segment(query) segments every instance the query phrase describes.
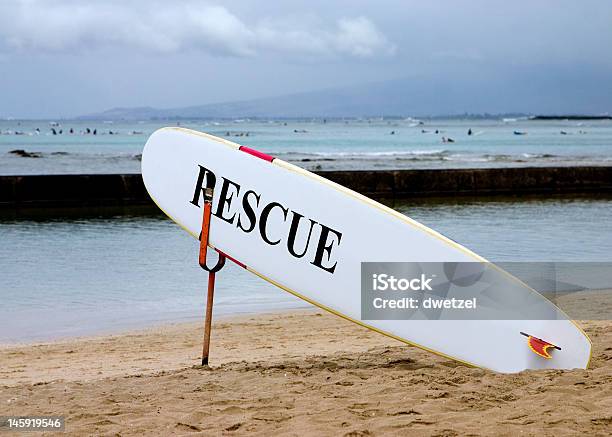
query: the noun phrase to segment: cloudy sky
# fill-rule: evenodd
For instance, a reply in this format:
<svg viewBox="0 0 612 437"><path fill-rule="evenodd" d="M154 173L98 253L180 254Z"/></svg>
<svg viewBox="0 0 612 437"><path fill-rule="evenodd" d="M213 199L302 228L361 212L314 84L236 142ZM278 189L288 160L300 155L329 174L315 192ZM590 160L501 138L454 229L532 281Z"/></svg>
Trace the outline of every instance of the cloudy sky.
<svg viewBox="0 0 612 437"><path fill-rule="evenodd" d="M0 0L0 116L29 117L55 117L85 114L120 106L176 107L247 99L405 78L425 81L431 76L451 82L461 78L477 77L487 88L507 86L508 106L522 80L534 90L534 80L554 84L562 95L564 86L580 87L592 94L603 88L612 89L612 1L537 0L409 1L312 0L304 1L255 1L66 0Z"/></svg>

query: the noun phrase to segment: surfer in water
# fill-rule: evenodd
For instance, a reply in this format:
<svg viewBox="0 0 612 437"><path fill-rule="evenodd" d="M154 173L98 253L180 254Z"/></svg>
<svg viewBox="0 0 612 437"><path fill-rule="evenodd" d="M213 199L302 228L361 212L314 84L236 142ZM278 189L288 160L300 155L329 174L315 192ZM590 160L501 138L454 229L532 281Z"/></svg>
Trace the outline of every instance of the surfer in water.
<svg viewBox="0 0 612 437"><path fill-rule="evenodd" d="M469 128L467 134L469 136L473 135L472 134L472 132L471 128Z"/></svg>

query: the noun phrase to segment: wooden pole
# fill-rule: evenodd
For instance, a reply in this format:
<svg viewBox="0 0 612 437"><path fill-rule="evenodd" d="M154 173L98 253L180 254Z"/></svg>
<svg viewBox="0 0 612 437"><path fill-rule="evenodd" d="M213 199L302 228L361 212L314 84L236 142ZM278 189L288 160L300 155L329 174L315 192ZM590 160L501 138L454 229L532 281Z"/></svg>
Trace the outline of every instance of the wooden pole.
<svg viewBox="0 0 612 437"><path fill-rule="evenodd" d="M210 341L212 320L213 298L214 298L215 276L216 272L222 268L225 262L225 256L220 253L218 261L214 268L209 268L206 263L206 258L209 239L211 215L213 194L212 189L207 188L204 193L204 202L202 226L202 230L200 238L199 259L200 266L208 272L208 285L204 326L204 334L202 352L202 366L208 366L209 358Z"/></svg>
<svg viewBox="0 0 612 437"><path fill-rule="evenodd" d="M210 341L212 318L212 312L214 292L215 280L215 272L209 272L208 279L208 288L206 308L204 327L204 333L202 355L202 366L208 366L209 358Z"/></svg>

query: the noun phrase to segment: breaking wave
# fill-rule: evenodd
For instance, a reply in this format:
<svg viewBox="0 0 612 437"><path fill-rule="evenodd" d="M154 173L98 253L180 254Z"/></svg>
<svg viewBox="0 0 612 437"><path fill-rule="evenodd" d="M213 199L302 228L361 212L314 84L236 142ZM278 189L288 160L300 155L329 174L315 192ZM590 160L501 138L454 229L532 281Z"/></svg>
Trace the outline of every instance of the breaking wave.
<svg viewBox="0 0 612 437"><path fill-rule="evenodd" d="M130 154L132 153L118 154L90 153L67 152L63 151L44 152L27 150L23 149L14 149L6 152L8 155L21 158L69 158L78 160L78 159L118 161L125 160L134 160L141 161L142 157L142 154Z"/></svg>
<svg viewBox="0 0 612 437"><path fill-rule="evenodd" d="M274 156L309 170L358 170L428 168L455 168L534 165L538 166L586 164L593 165L607 165L612 159L608 157L561 155L546 153L518 153L514 154L488 153L466 150L430 149L367 151L350 150L306 152L288 151L270 152ZM91 171L95 172L114 171L126 171L133 172L140 171L141 153L101 152L94 153L88 152L45 151L22 149L6 151L6 155L17 159L5 162L5 166L10 167L12 162L19 168L27 169L29 165L36 163L49 172L62 171Z"/></svg>

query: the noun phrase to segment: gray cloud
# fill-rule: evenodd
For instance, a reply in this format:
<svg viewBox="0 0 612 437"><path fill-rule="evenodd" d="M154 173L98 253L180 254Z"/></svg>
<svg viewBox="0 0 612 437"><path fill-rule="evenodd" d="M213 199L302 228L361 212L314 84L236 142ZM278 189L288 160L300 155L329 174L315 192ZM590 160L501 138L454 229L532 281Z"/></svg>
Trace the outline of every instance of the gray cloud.
<svg viewBox="0 0 612 437"><path fill-rule="evenodd" d="M182 2L139 1L131 2L112 0L85 3L73 0L5 0L0 5L0 38L6 49L18 52L77 52L102 48L128 48L158 53L173 53L188 50L198 50L216 55L242 57L274 53L285 56L323 58L347 57L364 58L392 55L396 48L368 18L361 16L340 18L327 27L320 25L284 26L280 20L248 24L225 7L197 0Z"/></svg>
<svg viewBox="0 0 612 437"><path fill-rule="evenodd" d="M596 112L610 111L609 83L612 76L612 25L612 1L598 0L513 0L473 0L462 2L443 0L293 0L271 1L227 0L0 0L0 117L54 117L96 112L116 106L178 107L259 98L357 85L369 90L372 83L392 81L390 87L378 88L380 105L389 108L403 96L415 108L413 113L440 113L497 111Z"/></svg>

